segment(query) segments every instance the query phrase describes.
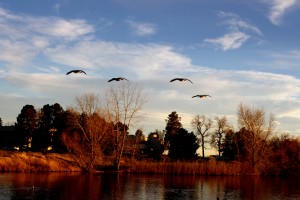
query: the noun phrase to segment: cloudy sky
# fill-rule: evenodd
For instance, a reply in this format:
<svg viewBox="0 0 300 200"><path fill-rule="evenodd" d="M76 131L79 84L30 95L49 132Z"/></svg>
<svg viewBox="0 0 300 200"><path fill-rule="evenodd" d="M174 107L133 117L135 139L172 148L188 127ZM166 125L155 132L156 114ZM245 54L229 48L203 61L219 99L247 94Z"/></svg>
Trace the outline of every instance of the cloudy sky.
<svg viewBox="0 0 300 200"><path fill-rule="evenodd" d="M141 128L147 133L165 128L165 120L172 111L176 111L182 119L183 127L192 131L191 120L196 114L205 115L210 118L226 115L235 126L236 120L237 106L241 103L258 108L264 108L267 115L271 113L275 115L279 130L300 136L300 33L300 0L254 0L250 1L232 0L200 0L101 0L28 0L24 1L10 0L1 0L0 6L0 116L4 123L14 123L23 106L27 104L34 105L37 109L46 104L60 103L64 109L75 104L75 97L87 93L94 93L103 98L110 84L120 84L120 82L106 82L113 77L122 76L141 86L148 100L143 109L145 116L142 122L131 131ZM88 75L64 75L71 69L83 69ZM175 77L188 78L194 82L168 82ZM213 98L198 99L190 97L197 94L210 94Z"/></svg>

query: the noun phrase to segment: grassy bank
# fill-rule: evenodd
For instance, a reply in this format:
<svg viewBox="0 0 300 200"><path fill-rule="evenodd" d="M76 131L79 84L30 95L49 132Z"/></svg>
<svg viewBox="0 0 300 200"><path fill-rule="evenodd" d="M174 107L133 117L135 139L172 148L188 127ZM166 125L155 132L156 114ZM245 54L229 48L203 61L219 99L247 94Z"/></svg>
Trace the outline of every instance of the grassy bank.
<svg viewBox="0 0 300 200"><path fill-rule="evenodd" d="M188 175L239 175L243 174L243 168L246 168L241 163L237 162L219 162L215 160L205 161L201 162L197 161L193 162L154 162L136 161L132 163L126 167L128 172L133 173L140 173L161 174L165 174Z"/></svg>
<svg viewBox="0 0 300 200"><path fill-rule="evenodd" d="M173 162L170 161L166 162L158 162L146 160L142 161L128 159L124 159L121 163L121 171L128 173L136 173L140 174L144 173L151 174L163 174L186 175L271 175L294 174L300 174L300 165L298 164L293 167L289 166L279 168L277 165L272 165L268 164L260 169L252 169L249 164L241 162L233 161L232 162L218 161L213 159L209 160L204 160L189 162L179 162L181 161ZM7 151L0 150L0 172L69 172L82 171L76 164L68 154L49 153L45 154L37 152L29 152ZM105 171L114 171L113 162L113 158L105 158L96 163L96 170Z"/></svg>
<svg viewBox="0 0 300 200"><path fill-rule="evenodd" d="M57 153L44 154L36 152L28 152L6 151L0 150L0 172L61 172L81 171L81 169L77 167L69 156L65 154L55 154Z"/></svg>

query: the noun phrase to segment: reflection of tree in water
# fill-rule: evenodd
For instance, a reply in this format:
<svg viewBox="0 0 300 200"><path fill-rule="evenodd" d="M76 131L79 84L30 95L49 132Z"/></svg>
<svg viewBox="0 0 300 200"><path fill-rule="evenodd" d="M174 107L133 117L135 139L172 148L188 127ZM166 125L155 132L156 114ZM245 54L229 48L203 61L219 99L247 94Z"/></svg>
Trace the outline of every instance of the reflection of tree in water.
<svg viewBox="0 0 300 200"><path fill-rule="evenodd" d="M101 199L100 192L99 188L101 183L98 177L92 174L70 173L53 173L31 174L24 174L23 173L14 175L13 184L14 184L13 195L11 199L75 199Z"/></svg>
<svg viewBox="0 0 300 200"><path fill-rule="evenodd" d="M3 183L7 186L6 190L11 191L4 194L0 193L0 199L10 195L7 199L89 199L94 200L103 199L113 199L117 200L128 199L134 199L145 200L152 199L157 200L164 199L168 200L181 199L215 199L219 198L219 200L240 199L299 199L300 195L300 186L299 177L289 177L243 176L199 176L155 175L143 175L120 173L60 173L28 174L21 173L19 174L12 174L0 175L2 188Z"/></svg>

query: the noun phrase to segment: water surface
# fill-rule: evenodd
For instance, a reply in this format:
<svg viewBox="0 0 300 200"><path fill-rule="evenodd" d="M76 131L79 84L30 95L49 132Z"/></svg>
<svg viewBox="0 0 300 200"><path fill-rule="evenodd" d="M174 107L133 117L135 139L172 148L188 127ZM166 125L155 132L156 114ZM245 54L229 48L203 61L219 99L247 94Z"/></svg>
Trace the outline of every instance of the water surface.
<svg viewBox="0 0 300 200"><path fill-rule="evenodd" d="M102 173L94 174L70 173L33 173L29 174L23 173L9 173L5 174L0 174L0 200L13 199L47 199L51 200L56 199L100 199L131 200L135 199L144 200L153 200L200 199L206 199L210 200L219 199L221 200L226 199L260 200L275 199L282 200L286 199L293 200L300 199L300 188L299 177L295 176L289 177L269 177L247 176L182 176L160 175L138 175L134 174L112 173L106 174Z"/></svg>

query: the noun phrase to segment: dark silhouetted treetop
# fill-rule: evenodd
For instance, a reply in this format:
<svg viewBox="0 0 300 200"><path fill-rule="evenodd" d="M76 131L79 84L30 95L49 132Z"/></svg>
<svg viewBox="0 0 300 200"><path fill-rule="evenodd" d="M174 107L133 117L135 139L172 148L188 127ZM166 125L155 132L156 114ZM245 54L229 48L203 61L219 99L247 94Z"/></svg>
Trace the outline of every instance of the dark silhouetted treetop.
<svg viewBox="0 0 300 200"><path fill-rule="evenodd" d="M199 145L197 141L197 138L192 131L190 134L186 129L182 128L180 128L177 134L173 136L170 140L169 154L168 154L171 159L180 160L190 160L197 159L198 156L196 152L199 147Z"/></svg>
<svg viewBox="0 0 300 200"><path fill-rule="evenodd" d="M20 133L20 147L22 147L24 145L28 146L30 145L30 141L32 137L33 132L37 129L38 121L37 111L36 110L33 105L25 105L22 109L20 114L18 115L16 124L16 129L18 133L19 135Z"/></svg>
<svg viewBox="0 0 300 200"><path fill-rule="evenodd" d="M173 111L172 113L168 115L168 119L166 119L166 129L165 127L166 132L164 140L165 146L165 148L168 148L171 137L173 137L178 132L181 127L182 129L182 125L180 121L181 119L176 112L177 111Z"/></svg>

